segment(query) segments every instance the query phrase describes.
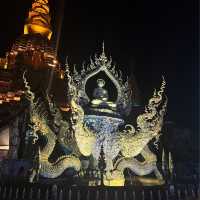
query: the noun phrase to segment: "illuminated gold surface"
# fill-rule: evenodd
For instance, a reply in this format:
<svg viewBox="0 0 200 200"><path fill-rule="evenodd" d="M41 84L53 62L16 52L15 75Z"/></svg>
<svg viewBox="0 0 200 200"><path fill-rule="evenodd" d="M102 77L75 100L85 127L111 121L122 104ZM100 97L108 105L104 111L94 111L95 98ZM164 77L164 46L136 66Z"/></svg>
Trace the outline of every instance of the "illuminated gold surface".
<svg viewBox="0 0 200 200"><path fill-rule="evenodd" d="M4 93L0 93L0 104L7 103L5 102L10 102L14 101L12 102L17 102L21 100L21 96L23 93L23 91L18 91L16 92L10 92Z"/></svg>
<svg viewBox="0 0 200 200"><path fill-rule="evenodd" d="M141 177L137 177L134 179L144 186L150 186L161 185L165 184L165 180L163 179L151 178Z"/></svg>
<svg viewBox="0 0 200 200"><path fill-rule="evenodd" d="M9 150L9 145L5 146L0 146L0 150Z"/></svg>
<svg viewBox="0 0 200 200"><path fill-rule="evenodd" d="M5 63L4 68L5 69L9 68L8 67L7 63Z"/></svg>
<svg viewBox="0 0 200 200"><path fill-rule="evenodd" d="M105 186L124 186L125 180L124 176L122 171L117 170L112 172L107 172L105 176L104 175L104 179L103 181Z"/></svg>
<svg viewBox="0 0 200 200"><path fill-rule="evenodd" d="M124 178L120 178L122 179L116 179L108 180L104 180L104 185L107 186L124 186L124 182L125 182Z"/></svg>
<svg viewBox="0 0 200 200"><path fill-rule="evenodd" d="M52 33L50 23L51 18L49 14L49 10L48 1L46 0L35 0L33 4L32 3L32 8L29 12L29 15L26 23L24 27L24 34L37 33L38 33L46 37L47 37L50 41Z"/></svg>
<svg viewBox="0 0 200 200"><path fill-rule="evenodd" d="M64 79L64 71L62 70L61 69L59 73L60 75L60 79Z"/></svg>

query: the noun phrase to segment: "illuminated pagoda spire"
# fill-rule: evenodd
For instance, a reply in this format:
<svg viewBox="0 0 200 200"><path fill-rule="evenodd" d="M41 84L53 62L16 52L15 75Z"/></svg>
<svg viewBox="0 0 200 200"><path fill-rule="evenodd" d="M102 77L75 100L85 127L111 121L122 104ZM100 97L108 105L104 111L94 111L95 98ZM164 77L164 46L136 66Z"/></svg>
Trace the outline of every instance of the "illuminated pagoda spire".
<svg viewBox="0 0 200 200"><path fill-rule="evenodd" d="M35 33L41 34L42 36L46 36L50 41L52 33L50 22L51 20L51 18L49 14L49 7L48 0L34 0L34 1L32 4L32 8L29 12L28 18L24 27L24 34L28 34Z"/></svg>
<svg viewBox="0 0 200 200"><path fill-rule="evenodd" d="M35 72L31 72L31 78L36 81L32 84L37 86L39 82L43 82L44 88L46 89L48 83L49 73L50 70L53 69L52 73L56 72L62 79L61 74L60 64L57 58L57 54L55 49L52 44L51 38L52 32L50 22L51 21L49 5L47 0L33 0L32 7L29 11L29 13L24 26L24 34L18 37L12 46L11 50L7 52L5 58L0 58L0 104L7 102L20 101L20 97L23 93L23 80L19 78L16 78L15 73L13 73L13 69L21 74L21 66L23 66L34 71ZM43 77L39 79L34 78L35 74L39 73L39 70L43 70L47 70L39 77Z"/></svg>
<svg viewBox="0 0 200 200"><path fill-rule="evenodd" d="M57 54L54 47L53 47L51 39L52 33L50 21L51 21L49 5L47 0L33 0L32 7L29 11L28 17L24 26L24 34L18 38L13 45L10 54L9 52L9 57L13 60L12 64L15 66L16 61L16 57L19 53L23 59L21 59L25 65L37 70L37 69L52 68L56 71L59 71L59 63L57 59Z"/></svg>

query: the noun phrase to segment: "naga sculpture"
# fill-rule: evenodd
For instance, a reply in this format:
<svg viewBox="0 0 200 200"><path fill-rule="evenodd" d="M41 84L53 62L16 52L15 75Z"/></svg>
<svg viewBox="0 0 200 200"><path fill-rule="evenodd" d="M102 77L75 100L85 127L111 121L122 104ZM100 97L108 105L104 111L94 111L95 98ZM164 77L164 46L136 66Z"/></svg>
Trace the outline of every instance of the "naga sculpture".
<svg viewBox="0 0 200 200"><path fill-rule="evenodd" d="M65 169L70 168L74 168L75 170L79 170L80 168L80 160L74 156L72 155L65 155L60 157L53 163L49 162L49 157L52 153L54 149L56 142L56 135L48 125L47 117L45 112L42 112L42 109L40 104L36 101L35 102L35 97L34 93L30 90L30 87L27 82L25 76L25 72L23 77L24 81L26 90L26 96L30 103L30 118L31 124L33 124L30 131L28 131L30 138L30 136L34 138L33 143L35 143L38 138L41 137L45 137L46 141L46 145L43 148L39 147L39 165L40 163L39 171L40 175L47 178L55 178L62 174Z"/></svg>
<svg viewBox="0 0 200 200"><path fill-rule="evenodd" d="M154 172L157 178L162 180L162 176L157 167L157 159L155 154L148 147L149 142L154 139L155 147L161 133L162 126L167 104L167 97L163 103L165 84L164 77L159 91L155 90L153 96L149 101L145 109L144 113L137 117L137 129L130 124L126 124L124 120L124 116L128 116L131 112L132 104L131 90L128 84L128 79L124 84L121 72L117 72L112 64L111 66L112 61L107 59L105 55L103 46L103 52L99 57L95 57L95 62L91 58L91 63L86 70L84 65L80 75L74 68L74 73L70 76L68 63L66 66L65 76L68 88L67 93L70 110L70 120L67 121L62 115L61 111L56 105L51 98L47 97L50 114L53 118L53 124L57 129L50 128L46 115L41 111L41 107L37 102L24 76L24 80L27 90L26 94L30 102L30 116L32 124L32 134L37 139L42 136L46 138L47 141L44 147L40 149L39 157L40 167L40 174L45 177L54 178L62 174L65 169L72 167L76 170L80 170L81 166L80 156L93 157L93 168L98 168L97 162L100 155L101 147L103 146L105 156L106 168L106 172L104 176L104 184L109 186L118 185L124 185L125 180L123 174L124 170L128 168L136 174L140 176L146 175ZM92 100L86 92L86 84L89 79L100 73L101 72L111 80L117 91L117 96L116 101L112 102L109 98L108 92L104 88L105 82L102 78L97 80L99 87L95 89ZM56 141L66 148L71 149L71 155L66 155L61 157L54 163L49 162L48 159L55 147ZM143 156L144 161L140 161L135 157L139 155Z"/></svg>

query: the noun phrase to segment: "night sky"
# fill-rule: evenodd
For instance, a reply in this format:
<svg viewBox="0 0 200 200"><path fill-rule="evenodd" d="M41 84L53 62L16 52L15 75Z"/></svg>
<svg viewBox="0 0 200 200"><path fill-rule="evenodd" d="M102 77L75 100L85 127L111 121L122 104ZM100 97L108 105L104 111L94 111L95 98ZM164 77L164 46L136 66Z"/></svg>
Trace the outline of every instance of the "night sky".
<svg viewBox="0 0 200 200"><path fill-rule="evenodd" d="M145 103L147 99L152 94L154 87L159 88L161 81L161 76L164 75L167 82L167 94L169 101L167 119L176 122L179 127L191 128L197 135L198 125L198 84L197 41L197 0L152 0L114 1L107 1L65 0L64 16L60 41L59 52L59 56L62 64L68 55L69 63L80 65L84 60L89 61L89 57L101 52L101 44L104 39L106 54L112 57L115 62L125 75L133 73ZM14 40L23 33L23 28L24 22L31 4L31 0L13 0L11 1L5 1L0 10L0 55L4 56L6 51L10 49ZM56 24L55 22L60 16L59 0L50 0L53 18L52 23L55 30Z"/></svg>

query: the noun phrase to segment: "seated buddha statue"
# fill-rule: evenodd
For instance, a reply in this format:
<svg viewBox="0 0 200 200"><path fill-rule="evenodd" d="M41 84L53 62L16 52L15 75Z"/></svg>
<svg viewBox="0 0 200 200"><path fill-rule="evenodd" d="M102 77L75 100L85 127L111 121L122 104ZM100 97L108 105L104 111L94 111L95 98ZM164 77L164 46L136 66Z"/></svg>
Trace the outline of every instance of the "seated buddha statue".
<svg viewBox="0 0 200 200"><path fill-rule="evenodd" d="M113 102L112 101L108 101L108 97L109 98L107 90L103 88L105 85L105 81L102 79L98 79L97 82L98 87L94 89L93 95L94 99L91 102L91 106L95 108L103 108L107 109L116 110L116 104Z"/></svg>

